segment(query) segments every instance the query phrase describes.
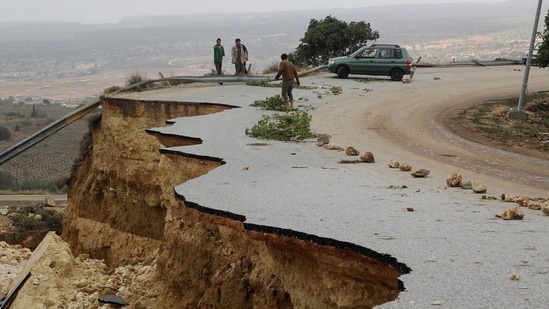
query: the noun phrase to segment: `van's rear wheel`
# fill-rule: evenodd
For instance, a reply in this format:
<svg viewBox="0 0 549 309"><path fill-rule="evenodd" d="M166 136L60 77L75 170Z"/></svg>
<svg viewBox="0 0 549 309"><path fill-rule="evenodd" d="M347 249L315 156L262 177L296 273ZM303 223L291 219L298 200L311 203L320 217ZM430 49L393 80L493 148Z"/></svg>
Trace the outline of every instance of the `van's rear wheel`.
<svg viewBox="0 0 549 309"><path fill-rule="evenodd" d="M404 73L401 69L393 69L390 73L390 78L394 81L401 81L403 79Z"/></svg>
<svg viewBox="0 0 549 309"><path fill-rule="evenodd" d="M347 67L343 66L339 68L338 67L337 74L338 78L347 78L349 74L349 69Z"/></svg>

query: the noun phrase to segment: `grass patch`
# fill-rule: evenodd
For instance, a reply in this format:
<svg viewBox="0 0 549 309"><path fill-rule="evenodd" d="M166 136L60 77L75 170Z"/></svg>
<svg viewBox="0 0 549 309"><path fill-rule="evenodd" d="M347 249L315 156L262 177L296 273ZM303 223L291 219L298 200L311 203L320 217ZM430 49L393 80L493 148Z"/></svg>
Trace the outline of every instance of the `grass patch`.
<svg viewBox="0 0 549 309"><path fill-rule="evenodd" d="M246 85L251 86L266 87L270 87L281 88L281 83L272 83L268 80L248 80L247 82L246 80Z"/></svg>
<svg viewBox="0 0 549 309"><path fill-rule="evenodd" d="M509 114L511 110L516 108L519 100L517 96L496 101L492 101L476 106L469 111L468 116L469 121L475 124L475 131L480 134L500 143L530 148L543 152L549 152L549 95L545 93L539 93L530 95L525 98L524 110L528 112L528 120L513 120L509 119Z"/></svg>
<svg viewBox="0 0 549 309"><path fill-rule="evenodd" d="M399 186L391 185L390 185L386 188L389 189L404 189L409 188L405 185Z"/></svg>

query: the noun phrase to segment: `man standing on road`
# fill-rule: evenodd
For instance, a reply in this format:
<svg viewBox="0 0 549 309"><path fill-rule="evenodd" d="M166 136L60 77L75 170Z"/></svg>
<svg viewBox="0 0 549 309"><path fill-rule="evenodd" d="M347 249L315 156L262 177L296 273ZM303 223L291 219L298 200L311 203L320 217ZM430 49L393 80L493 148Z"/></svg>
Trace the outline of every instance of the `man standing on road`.
<svg viewBox="0 0 549 309"><path fill-rule="evenodd" d="M294 85L294 78L298 87L300 83L296 69L292 62L289 61L287 54L281 54L281 60L282 60L279 64L278 71L274 79L277 80L282 76L282 89L281 94L285 101L288 110L293 110L293 103L294 101L292 92Z"/></svg>
<svg viewBox="0 0 549 309"><path fill-rule="evenodd" d="M248 53L246 48L241 43L241 41L238 37L235 41L235 46L232 47L232 63L236 65L235 66L236 75L245 75L246 73L246 62L248 59Z"/></svg>
<svg viewBox="0 0 549 309"><path fill-rule="evenodd" d="M217 74L218 75L222 75L222 61L225 54L224 48L221 44L221 40L219 37L216 41L216 46L215 44L213 48L214 50L214 62Z"/></svg>

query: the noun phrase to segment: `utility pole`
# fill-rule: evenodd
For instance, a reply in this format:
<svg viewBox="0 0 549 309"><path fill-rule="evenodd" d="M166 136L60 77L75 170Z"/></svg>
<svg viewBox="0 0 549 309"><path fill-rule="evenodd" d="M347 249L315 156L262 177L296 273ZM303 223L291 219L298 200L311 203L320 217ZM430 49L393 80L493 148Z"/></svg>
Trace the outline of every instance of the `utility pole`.
<svg viewBox="0 0 549 309"><path fill-rule="evenodd" d="M509 115L509 119L527 120L528 116L527 112L523 110L524 104L524 99L526 92L531 63L532 55L536 37L542 4L542 0L538 0L538 5L531 38L530 43L526 65L524 74L523 83L522 87L517 108L511 111Z"/></svg>

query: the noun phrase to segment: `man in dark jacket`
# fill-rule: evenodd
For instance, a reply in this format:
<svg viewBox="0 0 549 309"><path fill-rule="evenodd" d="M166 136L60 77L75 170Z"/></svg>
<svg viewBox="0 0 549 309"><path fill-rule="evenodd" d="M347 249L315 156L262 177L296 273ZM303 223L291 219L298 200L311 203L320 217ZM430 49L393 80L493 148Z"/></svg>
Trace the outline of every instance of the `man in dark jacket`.
<svg viewBox="0 0 549 309"><path fill-rule="evenodd" d="M237 38L235 41L235 46L233 46L231 52L232 58L232 62L235 66L235 74L238 75L244 75L247 73L246 70L246 62L248 59L248 52L246 48L241 44L241 40Z"/></svg>

